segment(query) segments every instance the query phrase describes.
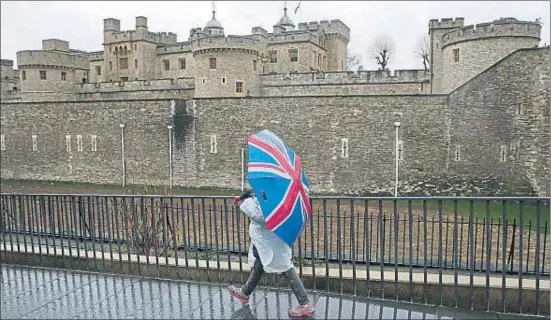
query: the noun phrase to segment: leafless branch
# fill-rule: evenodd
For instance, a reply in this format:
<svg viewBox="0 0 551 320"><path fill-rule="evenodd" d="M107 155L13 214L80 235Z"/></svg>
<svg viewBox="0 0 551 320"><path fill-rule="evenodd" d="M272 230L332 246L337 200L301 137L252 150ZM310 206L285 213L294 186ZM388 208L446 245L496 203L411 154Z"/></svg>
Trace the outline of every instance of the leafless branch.
<svg viewBox="0 0 551 320"><path fill-rule="evenodd" d="M430 59L429 61L430 53L430 41L428 35L424 35L423 37L419 39L416 45L415 51L414 52L417 57L421 59L423 64L424 68L425 71L429 69L429 65Z"/></svg>
<svg viewBox="0 0 551 320"><path fill-rule="evenodd" d="M392 40L389 36L385 34L377 37L372 43L370 48L370 52L372 57L380 67L380 70L386 70L389 63L395 52L395 48L394 44Z"/></svg>

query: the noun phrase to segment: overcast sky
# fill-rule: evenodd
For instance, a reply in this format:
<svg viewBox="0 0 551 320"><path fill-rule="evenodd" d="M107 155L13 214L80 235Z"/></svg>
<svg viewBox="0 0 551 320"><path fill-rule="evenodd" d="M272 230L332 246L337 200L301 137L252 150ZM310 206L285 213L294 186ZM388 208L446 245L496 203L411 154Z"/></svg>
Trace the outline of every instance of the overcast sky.
<svg viewBox="0 0 551 320"><path fill-rule="evenodd" d="M433 18L464 17L466 25L488 22L504 17L514 17L520 20L534 21L538 17L543 23L540 45L550 44L550 1L493 1L483 2L457 1L391 2L387 1L353 2L329 1L325 2L302 1L298 13L293 13L299 1L287 1L289 15L296 25L300 22L340 19L351 29L349 50L362 56L362 63L366 69L376 69L376 65L368 56L369 45L376 36L386 33L393 39L396 49L395 59L390 62L390 69L409 69L422 67L421 62L413 53L417 40L428 32L428 21ZM208 1L123 1L119 2L105 1L97 2L89 1L38 1L34 2L14 1L1 1L1 58L16 60L16 52L21 50L40 49L42 39L57 38L69 41L71 48L89 51L103 51L102 40L103 19L110 17L119 19L123 30L134 29L136 16L142 15L148 17L149 30L155 32L176 32L180 41L187 41L191 27L203 27L211 17L212 2ZM226 34L240 35L249 34L253 26L259 25L271 32L273 26L283 14L284 1L260 1L256 2L218 1L216 5L217 17L224 27Z"/></svg>

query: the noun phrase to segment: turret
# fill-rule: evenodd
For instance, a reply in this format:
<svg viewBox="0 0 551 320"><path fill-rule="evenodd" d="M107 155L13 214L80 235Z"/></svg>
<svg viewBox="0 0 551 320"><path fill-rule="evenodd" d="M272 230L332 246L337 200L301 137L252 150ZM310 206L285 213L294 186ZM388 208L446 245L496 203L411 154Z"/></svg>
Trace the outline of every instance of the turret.
<svg viewBox="0 0 551 320"><path fill-rule="evenodd" d="M439 87L442 76L442 46L441 42L443 34L456 29L462 28L464 24L464 18L458 17L454 19L450 18L444 18L439 21L438 19L433 19L429 21L430 46L431 50L429 59L430 63L431 79L430 83L431 87L431 93L435 93L440 91Z"/></svg>
<svg viewBox="0 0 551 320"><path fill-rule="evenodd" d="M136 16L136 26L135 28L137 33L142 34L147 34L148 30L147 22L147 18L142 16L138 16L137 18Z"/></svg>

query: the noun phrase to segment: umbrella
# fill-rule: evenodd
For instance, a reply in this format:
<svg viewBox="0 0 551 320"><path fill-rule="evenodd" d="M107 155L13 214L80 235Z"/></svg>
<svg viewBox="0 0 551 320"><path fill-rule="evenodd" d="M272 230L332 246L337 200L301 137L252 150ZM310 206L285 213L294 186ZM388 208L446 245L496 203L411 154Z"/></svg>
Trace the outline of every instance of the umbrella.
<svg viewBox="0 0 551 320"><path fill-rule="evenodd" d="M266 227L291 247L300 234L312 214L309 198L309 184L303 171L300 158L292 150L285 141L269 130L263 130L253 135L248 138L248 181L256 195L266 221Z"/></svg>

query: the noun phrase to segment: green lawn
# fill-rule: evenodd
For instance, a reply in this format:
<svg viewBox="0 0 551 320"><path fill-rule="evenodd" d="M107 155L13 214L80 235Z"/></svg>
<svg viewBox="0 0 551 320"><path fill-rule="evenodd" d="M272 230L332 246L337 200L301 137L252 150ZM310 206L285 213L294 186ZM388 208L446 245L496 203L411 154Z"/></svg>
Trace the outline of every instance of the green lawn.
<svg viewBox="0 0 551 320"><path fill-rule="evenodd" d="M1 179L0 184L1 192L36 193L107 194L150 194L199 195L219 196L239 195L241 191L233 189L207 188L187 188L175 187L171 189L163 187L142 186L138 185L123 187L119 185L106 185L64 182L41 181L11 180ZM535 228L537 207L534 202L523 203L523 223L526 227L531 222L532 228ZM506 202L506 218L510 220L507 224L512 224L514 219L520 225L520 203ZM499 202L490 202L489 211L489 217L496 222L503 217L503 204ZM486 201L473 201L473 218L484 219L487 214ZM457 204L458 216L469 217L470 211L470 200L459 200ZM550 216L549 206L540 204L541 227L544 228L545 224L549 224ZM454 216L454 201L447 200L442 202L443 215ZM439 200L427 200L427 209L430 215L437 213L439 208ZM423 212L423 201L414 200L411 207L417 212ZM383 204L386 212L393 212L393 200L385 200ZM341 200L341 207L343 211L349 211L349 200ZM402 200L397 203L401 210L407 209L408 201ZM378 205L377 201L369 201L369 207L375 209ZM328 199L327 204L335 207L336 202ZM357 200L355 205L359 208L364 206Z"/></svg>

